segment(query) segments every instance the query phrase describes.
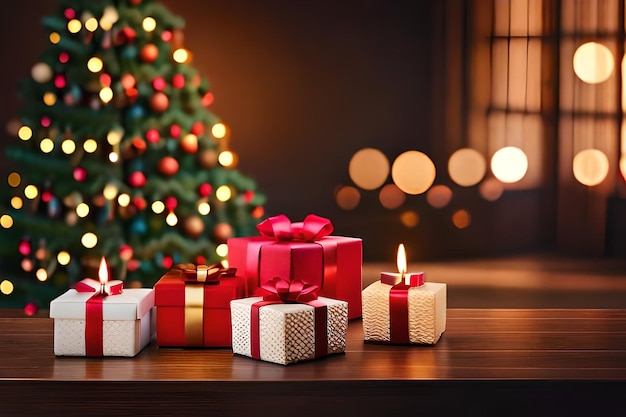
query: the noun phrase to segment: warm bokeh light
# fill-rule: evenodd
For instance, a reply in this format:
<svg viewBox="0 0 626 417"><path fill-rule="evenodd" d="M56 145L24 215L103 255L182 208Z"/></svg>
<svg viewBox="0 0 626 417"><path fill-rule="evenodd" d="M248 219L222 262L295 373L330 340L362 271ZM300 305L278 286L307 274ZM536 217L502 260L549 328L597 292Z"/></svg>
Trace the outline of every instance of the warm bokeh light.
<svg viewBox="0 0 626 417"><path fill-rule="evenodd" d="M1 216L0 217L0 226L1 226L6 229L10 228L12 227L14 222L12 217L10 215L6 214L5 214Z"/></svg>
<svg viewBox="0 0 626 417"><path fill-rule="evenodd" d="M57 32L51 32L49 36L49 41L53 44L57 44L60 42L61 38L59 33Z"/></svg>
<svg viewBox="0 0 626 417"><path fill-rule="evenodd" d="M118 153L113 151L114 152L110 152L108 156L110 162L113 163L117 163L119 160L119 155Z"/></svg>
<svg viewBox="0 0 626 417"><path fill-rule="evenodd" d="M89 205L83 202L77 205L75 210L78 217L82 218L86 217L89 214L90 210Z"/></svg>
<svg viewBox="0 0 626 417"><path fill-rule="evenodd" d="M28 140L32 138L32 129L28 126L23 125L18 131L18 137L24 141Z"/></svg>
<svg viewBox="0 0 626 417"><path fill-rule="evenodd" d="M98 241L97 237L94 233L90 232L86 232L81 238L81 242L84 247L90 249L96 246Z"/></svg>
<svg viewBox="0 0 626 417"><path fill-rule="evenodd" d="M573 161L573 173L575 178L582 184L588 186L594 186L599 184L607 177L609 170L609 161L606 155L601 151L597 149L585 149L574 156Z"/></svg>
<svg viewBox="0 0 626 417"><path fill-rule="evenodd" d="M607 80L612 74L615 64L613 56L610 50L605 46L599 43L593 42L588 42L578 47L573 57L573 68L576 75L583 81L587 83L594 84L601 83Z"/></svg>
<svg viewBox="0 0 626 417"><path fill-rule="evenodd" d="M70 254L66 251L62 251L57 254L57 260L59 264L65 266L69 264L71 259L71 258Z"/></svg>
<svg viewBox="0 0 626 417"><path fill-rule="evenodd" d="M112 100L113 96L113 90L109 87L105 87L100 90L99 95L100 98L103 103L108 103Z"/></svg>
<svg viewBox="0 0 626 417"><path fill-rule="evenodd" d="M414 195L424 193L434 182L436 175L436 169L434 164L430 158L424 153L417 151L408 151L399 155L395 160L392 166L392 177L395 184L405 193Z"/></svg>
<svg viewBox="0 0 626 417"><path fill-rule="evenodd" d="M198 208L198 213L202 215L207 215L210 213L211 209L210 203L203 201L199 203L198 202L197 210Z"/></svg>
<svg viewBox="0 0 626 417"><path fill-rule="evenodd" d="M76 19L71 19L67 24L67 28L69 32L74 34L79 32L80 31L82 27L82 23L80 20Z"/></svg>
<svg viewBox="0 0 626 417"><path fill-rule="evenodd" d="M151 206L152 211L156 214L161 214L165 209L165 205L162 201L158 200L156 201L154 201Z"/></svg>
<svg viewBox="0 0 626 417"><path fill-rule="evenodd" d="M30 272L32 271L34 266L33 261L29 258L23 258L20 264L22 268L25 272Z"/></svg>
<svg viewBox="0 0 626 417"><path fill-rule="evenodd" d="M491 161L491 170L497 179L505 183L514 183L521 180L526 174L528 167L528 161L524 152L520 148L509 146L500 149L493 154Z"/></svg>
<svg viewBox="0 0 626 417"><path fill-rule="evenodd" d="M47 271L43 268L39 268L36 272L35 274L37 279L42 282L46 281L48 279L48 275Z"/></svg>
<svg viewBox="0 0 626 417"><path fill-rule="evenodd" d="M220 257L226 257L228 254L228 248L227 244L223 243L220 244L216 246L216 254Z"/></svg>
<svg viewBox="0 0 626 417"><path fill-rule="evenodd" d="M129 194L123 193L119 195L117 199L118 203L121 207L126 207L130 204L131 198Z"/></svg>
<svg viewBox="0 0 626 417"><path fill-rule="evenodd" d="M83 149L88 153L92 153L96 151L98 146L96 140L92 139L87 139L83 144Z"/></svg>
<svg viewBox="0 0 626 417"><path fill-rule="evenodd" d="M189 58L189 53L186 49L182 48L179 48L174 51L172 55L174 61L181 64L187 62Z"/></svg>
<svg viewBox="0 0 626 417"><path fill-rule="evenodd" d="M157 24L156 20L152 17L148 16L143 19L142 24L142 28L147 32L151 32L155 30Z"/></svg>
<svg viewBox="0 0 626 417"><path fill-rule="evenodd" d="M484 176L486 171L486 162L484 157L481 153L474 149L468 148L462 148L452 154L448 162L448 172L452 180L458 185L467 187L472 186L480 182Z"/></svg>
<svg viewBox="0 0 626 417"><path fill-rule="evenodd" d="M20 185L21 181L21 177L19 173L15 172L12 172L8 175L7 180L9 186L13 187L17 187Z"/></svg>
<svg viewBox="0 0 626 417"><path fill-rule="evenodd" d="M336 192L335 197L336 203L341 209L346 210L352 210L356 208L360 202L360 193L355 187L351 186L343 186Z"/></svg>
<svg viewBox="0 0 626 417"><path fill-rule="evenodd" d="M467 210L461 209L462 210L457 210L452 216L452 221L455 227L459 229L463 229L468 227L471 223L471 217L468 211Z"/></svg>
<svg viewBox="0 0 626 417"><path fill-rule="evenodd" d="M419 223L419 217L418 213L412 210L407 210L401 214L400 219L403 225L408 228L412 228L416 227Z"/></svg>
<svg viewBox="0 0 626 417"><path fill-rule="evenodd" d="M52 139L48 138L44 138L40 143L40 147L41 151L45 153L49 153L53 151L54 147L54 143Z"/></svg>
<svg viewBox="0 0 626 417"><path fill-rule="evenodd" d="M225 167L229 167L233 164L234 160L233 152L229 151L222 151L218 156L218 161L221 165Z"/></svg>
<svg viewBox="0 0 626 417"><path fill-rule="evenodd" d="M11 205L14 209L18 210L22 208L23 206L23 201L19 196L15 196L11 198Z"/></svg>
<svg viewBox="0 0 626 417"><path fill-rule="evenodd" d="M52 106L56 103L57 99L56 95L54 93L50 92L46 92L43 96L43 102L48 106Z"/></svg>
<svg viewBox="0 0 626 417"><path fill-rule="evenodd" d="M76 146L75 142L71 139L66 139L62 142L61 147L62 151L66 154L71 154L76 150Z"/></svg>
<svg viewBox="0 0 626 417"><path fill-rule="evenodd" d="M216 139L220 139L225 137L227 132L227 130L226 126L222 123L217 123L213 125L211 129L211 133Z"/></svg>
<svg viewBox="0 0 626 417"><path fill-rule="evenodd" d="M32 185L27 185L24 190L24 195L29 199L35 199L39 194L39 192L36 186L31 184Z"/></svg>
<svg viewBox="0 0 626 417"><path fill-rule="evenodd" d="M379 193L379 200L382 206L390 210L395 209L403 205L406 199L406 194L401 190L394 184L387 184L382 187Z"/></svg>
<svg viewBox="0 0 626 417"><path fill-rule="evenodd" d="M31 75L34 80L39 83L43 83L47 82L51 80L53 75L53 71L49 65L43 62L39 62L34 65L31 69Z"/></svg>
<svg viewBox="0 0 626 417"><path fill-rule="evenodd" d="M232 194L231 189L229 186L225 185L221 185L216 189L215 194L217 199L222 202L226 202L227 201L231 198Z"/></svg>
<svg viewBox="0 0 626 417"><path fill-rule="evenodd" d="M494 178L488 178L481 183L479 187L479 193L485 200L490 201L495 201L500 198L504 191L504 186L501 182Z"/></svg>
<svg viewBox="0 0 626 417"><path fill-rule="evenodd" d="M389 176L390 166L388 159L380 150L372 148L364 148L355 153L350 160L348 169L351 180L360 188L366 190L372 190L381 187L385 182Z"/></svg>
<svg viewBox="0 0 626 417"><path fill-rule="evenodd" d="M85 21L84 26L88 31L93 32L97 30L98 26L98 22L96 18L92 17L91 17Z"/></svg>
<svg viewBox="0 0 626 417"><path fill-rule="evenodd" d="M111 200L115 199L118 193L118 189L116 185L112 184L108 184L104 187L103 192L103 194L106 200Z"/></svg>
<svg viewBox="0 0 626 417"><path fill-rule="evenodd" d="M174 226L178 223L178 219L174 212L170 212L166 217L166 223L170 226Z"/></svg>
<svg viewBox="0 0 626 417"><path fill-rule="evenodd" d="M100 19L100 25L102 29L106 31L111 30L115 22L119 19L119 15L116 7L112 6L108 6L104 9L104 13Z"/></svg>
<svg viewBox="0 0 626 417"><path fill-rule="evenodd" d="M103 61L98 57L91 57L87 63L88 70L94 73L100 72L103 68Z"/></svg>
<svg viewBox="0 0 626 417"><path fill-rule="evenodd" d="M0 292L5 295L9 295L13 292L14 288L14 286L12 282L8 280L3 280L0 284Z"/></svg>
<svg viewBox="0 0 626 417"><path fill-rule="evenodd" d="M427 201L432 207L437 208L442 208L448 205L452 198L453 194L450 188L445 185L441 184L432 187L427 193L426 196Z"/></svg>

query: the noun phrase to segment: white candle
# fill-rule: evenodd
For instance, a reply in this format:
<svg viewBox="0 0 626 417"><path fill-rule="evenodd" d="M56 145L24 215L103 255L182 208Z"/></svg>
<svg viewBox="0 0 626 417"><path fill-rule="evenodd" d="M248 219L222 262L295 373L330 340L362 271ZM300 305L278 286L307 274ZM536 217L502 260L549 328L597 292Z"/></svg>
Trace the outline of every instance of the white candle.
<svg viewBox="0 0 626 417"><path fill-rule="evenodd" d="M403 244L400 244L398 248L397 257L397 263L398 273L386 272L381 272L381 282L390 285L396 285L402 283L413 287L424 285L424 272L407 272L407 263L405 249Z"/></svg>

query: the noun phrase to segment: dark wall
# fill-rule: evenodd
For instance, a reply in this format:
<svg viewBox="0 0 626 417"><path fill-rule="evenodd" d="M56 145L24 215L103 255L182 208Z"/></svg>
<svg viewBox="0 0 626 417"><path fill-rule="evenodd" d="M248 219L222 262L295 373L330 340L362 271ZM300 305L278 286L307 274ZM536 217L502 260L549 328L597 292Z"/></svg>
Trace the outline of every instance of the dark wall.
<svg viewBox="0 0 626 417"><path fill-rule="evenodd" d="M495 204L481 199L476 188L458 192L449 207L437 210L427 205L424 195L408 197L404 206L392 212L381 207L376 190L363 193L360 206L354 211L341 211L334 202L334 189L341 184L350 184L347 166L352 155L361 148L374 147L383 151L391 161L404 150L417 149L434 157L440 181L446 168L440 128L445 123L442 99L445 88L445 33L442 4L436 1L368 0L248 0L228 1L202 0L162 1L171 11L186 20L185 43L194 55L193 63L209 80L216 98L213 109L232 129L231 146L240 156L238 169L254 178L268 196L267 215L285 213L295 221L312 212L330 218L336 227L335 234L363 237L365 260L394 260L397 243L406 242L410 259L472 255L532 248L545 242L545 226L539 217L541 200L537 193L509 194ZM0 15L0 39L4 62L0 85L0 123L4 127L18 110L17 85L19 78L28 75L40 52L47 47L47 35L40 26L41 17L56 11L56 0L23 0L11 3L11 11ZM449 218L460 207L472 212L472 226L458 231ZM409 229L400 224L399 213L406 209L416 210L420 216L419 226ZM15 139L2 129L0 136L2 146Z"/></svg>

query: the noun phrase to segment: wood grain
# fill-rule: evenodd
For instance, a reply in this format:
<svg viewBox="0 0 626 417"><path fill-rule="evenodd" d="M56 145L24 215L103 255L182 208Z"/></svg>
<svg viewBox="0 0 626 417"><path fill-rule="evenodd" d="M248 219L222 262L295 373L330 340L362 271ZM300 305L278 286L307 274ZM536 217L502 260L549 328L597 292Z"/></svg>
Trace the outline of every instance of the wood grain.
<svg viewBox="0 0 626 417"><path fill-rule="evenodd" d="M44 407L50 416L72 403L72 409L88 414L98 410L89 401L106 395L115 398L115 405L107 405L107 410L132 410L136 415L167 413L181 415L209 407L216 411L210 415L293 415L294 406L300 415L320 415L303 404L314 402L329 412L357 411L362 415L387 414L418 404L447 412L466 411L474 407L481 410L502 406L512 415L537 401L533 413L570 411L575 414L589 406L595 416L600 408L606 415L626 409L622 393L626 385L626 310L504 310L449 309L447 330L436 346L394 346L364 342L361 320L350 321L346 354L288 366L266 363L235 355L228 349L186 349L158 348L153 342L135 358L62 358L53 356L53 321L47 317L17 318L0 315L0 415L37 415Z"/></svg>

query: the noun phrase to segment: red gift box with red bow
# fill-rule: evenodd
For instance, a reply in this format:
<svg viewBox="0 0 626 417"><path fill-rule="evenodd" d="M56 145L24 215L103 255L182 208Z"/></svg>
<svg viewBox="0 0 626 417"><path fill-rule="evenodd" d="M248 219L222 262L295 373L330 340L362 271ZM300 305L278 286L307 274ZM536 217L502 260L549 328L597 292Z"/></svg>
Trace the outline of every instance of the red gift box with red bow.
<svg viewBox="0 0 626 417"><path fill-rule="evenodd" d="M229 238L228 243L228 265L237 269L239 275L244 276L246 283L246 294L250 297L259 295L259 288L278 276L287 279L297 278L306 283L319 287L321 296L348 302L348 318L352 319L361 317L362 305L361 301L362 281L362 239L352 237L332 236L333 226L329 219L310 214L302 222L292 223L284 214L268 218L257 226L260 236Z"/></svg>
<svg viewBox="0 0 626 417"><path fill-rule="evenodd" d="M235 275L236 268L222 268L220 264L207 265L180 264L161 277L154 287L157 318L157 345L161 347L230 347L232 343L231 328L230 301L236 299L245 297L245 283L243 278Z"/></svg>

